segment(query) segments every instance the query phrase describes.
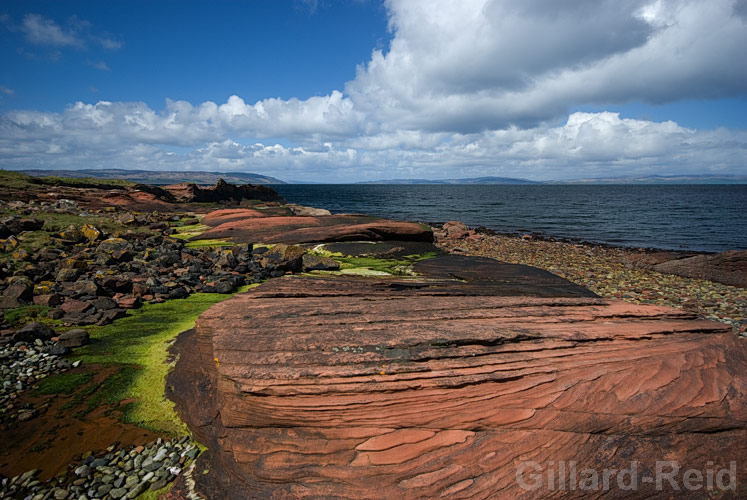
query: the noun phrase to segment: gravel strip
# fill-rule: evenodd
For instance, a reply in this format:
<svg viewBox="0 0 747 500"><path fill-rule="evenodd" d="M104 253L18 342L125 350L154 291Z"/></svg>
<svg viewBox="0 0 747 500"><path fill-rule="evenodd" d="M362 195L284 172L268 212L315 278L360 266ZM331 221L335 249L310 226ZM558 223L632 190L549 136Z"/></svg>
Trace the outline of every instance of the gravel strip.
<svg viewBox="0 0 747 500"><path fill-rule="evenodd" d="M59 499L133 499L147 491L158 491L169 485L200 452L199 448L186 436L169 441L164 441L160 438L146 446L133 446L110 451L98 457L91 454L78 463L71 465L66 473L58 475L49 481L43 482L36 480L39 470L31 470L12 478L3 478L0 482L0 498L15 498L28 500Z"/></svg>

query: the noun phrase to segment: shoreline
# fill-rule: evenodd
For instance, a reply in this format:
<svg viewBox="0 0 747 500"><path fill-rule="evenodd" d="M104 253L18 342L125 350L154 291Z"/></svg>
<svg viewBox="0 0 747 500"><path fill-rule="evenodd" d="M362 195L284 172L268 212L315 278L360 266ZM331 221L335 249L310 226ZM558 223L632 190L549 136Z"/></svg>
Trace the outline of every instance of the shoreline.
<svg viewBox="0 0 747 500"><path fill-rule="evenodd" d="M666 274L650 269L652 256L677 253L626 248L604 245L501 234L477 228L449 233L444 231L442 226L441 230L435 227L436 245L443 250L453 253L494 258L504 262L527 265L546 270L587 288L603 297L616 298L629 302L670 306L696 313L699 317L730 324L736 334L747 337L747 289L703 279ZM684 257L703 254L688 254Z"/></svg>

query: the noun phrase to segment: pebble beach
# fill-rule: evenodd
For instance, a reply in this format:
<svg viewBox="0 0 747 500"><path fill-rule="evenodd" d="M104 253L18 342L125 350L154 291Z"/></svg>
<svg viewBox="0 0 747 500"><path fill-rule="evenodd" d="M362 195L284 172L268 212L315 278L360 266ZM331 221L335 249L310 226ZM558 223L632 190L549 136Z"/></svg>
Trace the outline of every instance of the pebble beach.
<svg viewBox="0 0 747 500"><path fill-rule="evenodd" d="M465 234L455 236L437 232L439 246L446 251L493 258L509 263L524 264L544 269L588 288L602 297L609 297L635 303L644 303L675 307L695 312L698 316L732 325L736 333L747 338L747 289L730 286L706 280L689 278L652 271L635 265L640 256L651 250L612 247L580 242L572 242L543 239L528 235L516 236L492 234L471 230Z"/></svg>

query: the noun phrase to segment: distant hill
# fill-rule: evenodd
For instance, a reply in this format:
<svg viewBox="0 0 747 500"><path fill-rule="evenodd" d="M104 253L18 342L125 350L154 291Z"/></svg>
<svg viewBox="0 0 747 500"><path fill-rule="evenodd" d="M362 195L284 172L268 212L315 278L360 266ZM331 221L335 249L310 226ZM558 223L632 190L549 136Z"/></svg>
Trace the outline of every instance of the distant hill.
<svg viewBox="0 0 747 500"><path fill-rule="evenodd" d="M687 175L665 176L659 175L598 178L578 179L558 181L548 181L547 184L656 184L747 184L747 176L727 175L714 175L707 174L703 175Z"/></svg>
<svg viewBox="0 0 747 500"><path fill-rule="evenodd" d="M237 184L287 184L284 181L271 177L253 173L235 172L230 173L197 171L153 171L118 169L87 169L83 170L24 170L19 172L36 177L54 176L59 177L108 179L121 179L142 184L165 185L186 182L190 182L200 185L213 185L221 178L228 183Z"/></svg>
<svg viewBox="0 0 747 500"><path fill-rule="evenodd" d="M523 179L505 177L495 177L490 176L486 177L437 180L419 179L394 179L360 182L356 184L436 184L440 185L447 184L540 184L542 183Z"/></svg>

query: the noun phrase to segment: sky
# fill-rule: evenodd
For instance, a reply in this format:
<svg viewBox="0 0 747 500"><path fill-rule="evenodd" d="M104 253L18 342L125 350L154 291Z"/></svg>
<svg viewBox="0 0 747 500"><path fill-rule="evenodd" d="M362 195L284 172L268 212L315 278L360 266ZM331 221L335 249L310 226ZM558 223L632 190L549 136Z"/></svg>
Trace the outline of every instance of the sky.
<svg viewBox="0 0 747 500"><path fill-rule="evenodd" d="M60 169L109 168L254 172L292 181L350 182L400 178L439 179L496 176L541 180L650 175L747 175L747 0L372 0L60 1L0 0L0 167L8 169Z"/></svg>

